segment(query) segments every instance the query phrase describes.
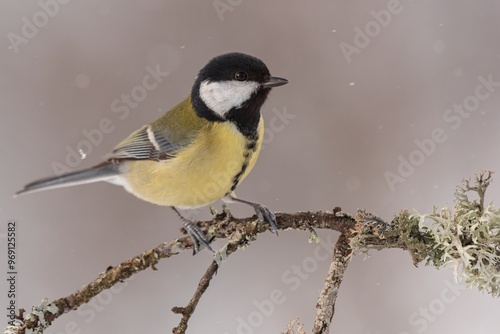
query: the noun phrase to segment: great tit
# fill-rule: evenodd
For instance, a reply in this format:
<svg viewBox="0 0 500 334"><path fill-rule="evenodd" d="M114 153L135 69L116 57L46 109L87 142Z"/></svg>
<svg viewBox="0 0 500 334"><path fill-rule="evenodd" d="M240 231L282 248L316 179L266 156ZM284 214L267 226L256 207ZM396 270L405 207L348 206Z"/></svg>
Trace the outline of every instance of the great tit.
<svg viewBox="0 0 500 334"><path fill-rule="evenodd" d="M186 231L193 241L196 253L200 244L212 250L206 237L197 226L196 222L182 216L177 208L195 208L207 205L222 198L228 201L237 201L253 207L260 222L270 224L273 231L277 233L275 216L268 208L260 204L236 198L234 190L248 174L254 166L262 146L264 131L264 123L260 110L271 89L288 83L287 79L271 76L267 66L258 58L240 53L228 53L213 58L197 75L190 96L155 121L138 129L116 146L107 161L90 168L32 182L15 195L62 187L104 181L123 186L126 190L145 201L164 206L170 206L179 216Z"/></svg>

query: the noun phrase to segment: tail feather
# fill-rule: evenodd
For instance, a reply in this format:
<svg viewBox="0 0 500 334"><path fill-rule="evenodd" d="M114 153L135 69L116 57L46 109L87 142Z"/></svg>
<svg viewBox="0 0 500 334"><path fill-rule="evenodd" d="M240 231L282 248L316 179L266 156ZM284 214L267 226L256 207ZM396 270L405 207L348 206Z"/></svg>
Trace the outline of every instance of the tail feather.
<svg viewBox="0 0 500 334"><path fill-rule="evenodd" d="M54 177L49 177L35 181L26 185L23 189L17 192L14 196L36 192L38 191L52 189L102 181L109 179L119 174L118 165L110 162L107 162L91 168L73 172Z"/></svg>

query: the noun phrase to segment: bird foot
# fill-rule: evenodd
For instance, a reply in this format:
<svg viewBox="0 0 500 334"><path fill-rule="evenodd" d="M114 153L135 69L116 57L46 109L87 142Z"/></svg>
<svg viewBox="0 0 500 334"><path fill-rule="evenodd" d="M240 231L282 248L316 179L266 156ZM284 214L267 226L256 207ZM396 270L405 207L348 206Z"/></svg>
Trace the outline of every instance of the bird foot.
<svg viewBox="0 0 500 334"><path fill-rule="evenodd" d="M187 234L191 239L193 243L193 255L199 252L200 245L201 245L208 249L212 252L214 252L209 243L209 241L206 236L197 225L197 222L190 220L186 218L182 217L183 226Z"/></svg>
<svg viewBox="0 0 500 334"><path fill-rule="evenodd" d="M277 237L278 235L277 222L274 213L268 209L268 208L261 204L257 203L253 203L250 205L252 205L255 211L257 216L260 223L266 223L270 225L271 226L271 230Z"/></svg>

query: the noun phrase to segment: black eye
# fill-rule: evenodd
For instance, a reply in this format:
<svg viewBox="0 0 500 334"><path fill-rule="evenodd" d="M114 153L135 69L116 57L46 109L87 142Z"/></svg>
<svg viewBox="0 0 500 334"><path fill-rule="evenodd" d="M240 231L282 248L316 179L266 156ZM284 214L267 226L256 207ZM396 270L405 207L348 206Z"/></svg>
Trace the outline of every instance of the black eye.
<svg viewBox="0 0 500 334"><path fill-rule="evenodd" d="M242 72L236 72L234 75L234 79L238 81L243 81L247 80L248 75L246 74L248 73Z"/></svg>

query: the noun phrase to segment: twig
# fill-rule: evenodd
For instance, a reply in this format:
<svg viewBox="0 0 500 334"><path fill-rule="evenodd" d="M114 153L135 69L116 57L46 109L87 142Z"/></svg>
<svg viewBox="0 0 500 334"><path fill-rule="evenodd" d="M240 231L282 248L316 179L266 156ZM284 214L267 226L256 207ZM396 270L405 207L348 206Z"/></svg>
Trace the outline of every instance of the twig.
<svg viewBox="0 0 500 334"><path fill-rule="evenodd" d="M342 233L336 243L334 249L332 261L325 281L323 289L321 292L316 305L317 309L316 316L312 333L315 334L328 334L332 318L334 314L336 298L346 269L352 257L352 250L349 244L349 239L345 233Z"/></svg>
<svg viewBox="0 0 500 334"><path fill-rule="evenodd" d="M183 315L178 326L173 329L171 333L178 334L185 334L188 327L188 322L194 312L199 301L208 287L211 280L216 273L220 265L220 262L224 261L228 256L237 251L240 247L248 245L250 241L255 239L255 237L252 233L252 230L240 226L233 232L227 245L216 254L216 258L210 265L202 277L194 294L190 301L186 307L175 307L171 309L174 313ZM225 214L230 215L227 211Z"/></svg>
<svg viewBox="0 0 500 334"><path fill-rule="evenodd" d="M177 254L184 249L192 248L192 241L187 237L161 244L155 248L147 251L114 267L109 268L90 283L68 296L57 299L49 303L42 303L42 306L34 307L31 313L25 315L20 323L16 326L9 326L4 333L25 333L28 329L35 333L41 333L58 317L87 303L99 293L128 278L134 274L150 267L154 270L156 270L155 266L160 259L170 257Z"/></svg>
<svg viewBox="0 0 500 334"><path fill-rule="evenodd" d="M177 334L184 334L188 327L188 322L195 310L197 305L203 294L207 289L212 278L217 271L219 266L216 261L212 261L212 262L202 277L194 294L190 301L186 307L173 307L171 311L177 314L183 314L179 325L172 330L172 333Z"/></svg>
<svg viewBox="0 0 500 334"><path fill-rule="evenodd" d="M69 296L57 299L49 303L45 302L32 308L31 312L27 312L15 322L14 326L8 326L4 332L6 334L25 334L28 329L32 333L41 333L51 325L53 321L69 311L74 310L87 303L94 297L103 291L139 272L151 267L155 271L155 266L161 259L168 258L184 250L193 248L192 242L187 236L173 241L161 244L155 248L147 251L114 267L109 268L90 283ZM230 242L227 247L226 256L258 235L268 230L268 225L258 224L255 216L242 219L232 218L228 220L225 213L221 213L212 220L199 223L200 227L216 238L229 238ZM293 214L283 213L277 213L276 217L279 229L284 230L289 229L308 230L309 226L317 228L334 230L343 232L348 230L354 226L355 221L350 217L328 212L298 212Z"/></svg>

